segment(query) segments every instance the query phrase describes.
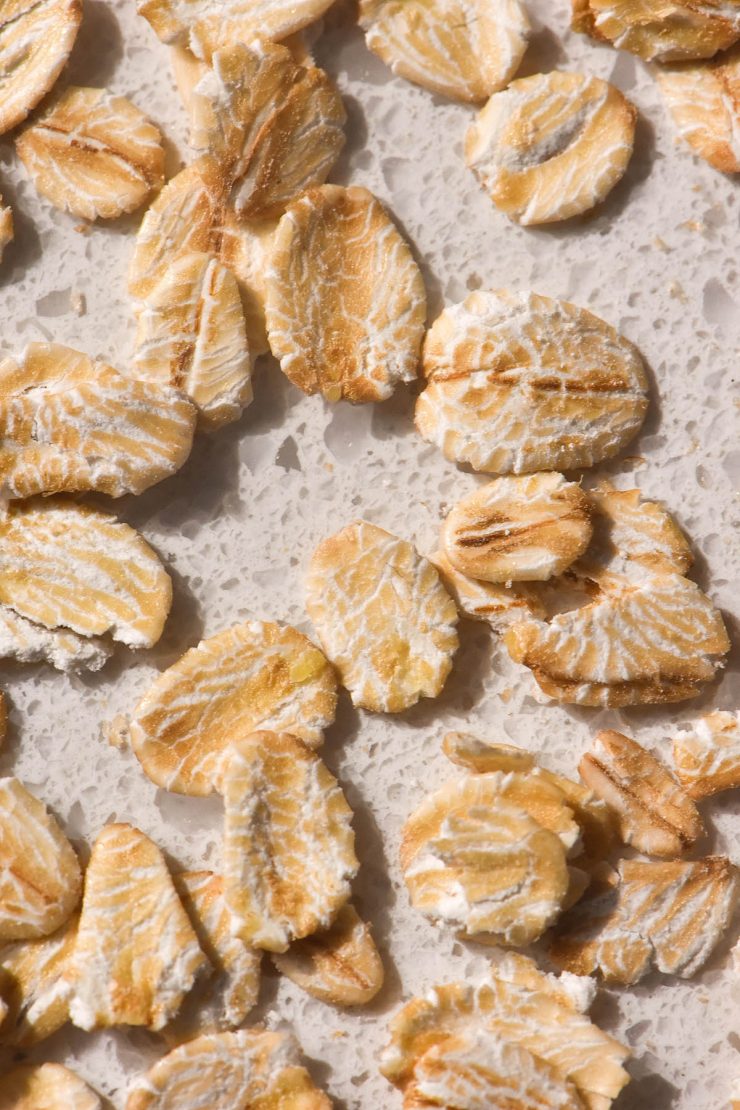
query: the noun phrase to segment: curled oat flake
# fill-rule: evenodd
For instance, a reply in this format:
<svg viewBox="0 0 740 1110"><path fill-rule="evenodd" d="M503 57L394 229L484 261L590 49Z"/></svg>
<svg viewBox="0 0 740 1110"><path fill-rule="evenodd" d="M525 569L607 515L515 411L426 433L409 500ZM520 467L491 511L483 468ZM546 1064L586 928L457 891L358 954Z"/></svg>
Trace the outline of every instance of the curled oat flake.
<svg viewBox="0 0 740 1110"><path fill-rule="evenodd" d="M0 1024L0 1043L19 1047L30 1047L50 1036L68 1020L71 988L67 974L70 959L76 940L79 917L75 913L63 927L47 937L16 942L0 949L0 993L8 1005L8 1014Z"/></svg>
<svg viewBox="0 0 740 1110"><path fill-rule="evenodd" d="M25 119L29 113L51 89L68 59L75 41L82 17L82 6L80 0L6 0L0 13L0 134L7 132Z"/></svg>
<svg viewBox="0 0 740 1110"><path fill-rule="evenodd" d="M73 848L44 804L33 795L15 778L1 778L0 783L0 940L21 940L50 935L66 923L76 908L81 892L81 874L78 860Z"/></svg>
<svg viewBox="0 0 740 1110"><path fill-rule="evenodd" d="M730 46L740 38L740 13L734 0L724 4L721 0L573 0L573 29L632 52L647 60L666 62L709 57Z"/></svg>
<svg viewBox="0 0 740 1110"><path fill-rule="evenodd" d="M399 712L415 704L421 696L438 696L451 669L453 656L458 646L456 607L441 583L436 569L407 542L366 521L357 521L322 542L312 556L306 583L306 607L320 640L355 705L376 711Z"/></svg>
<svg viewBox="0 0 740 1110"><path fill-rule="evenodd" d="M211 67L192 90L190 102L191 127L190 144L201 153L215 157L232 186L231 201L238 218L262 219L280 216L290 202L310 188L324 182L344 143L345 111L340 96L325 73L317 67L299 65L287 47L258 40L248 46L238 43L213 55Z"/></svg>
<svg viewBox="0 0 740 1110"><path fill-rule="evenodd" d="M321 393L330 403L343 399L355 403L386 400L399 382L413 380L417 374L426 313L425 285L410 249L379 201L366 188L327 185L312 189L288 206L274 237L267 291L266 310L269 345L287 377L307 394Z"/></svg>
<svg viewBox="0 0 740 1110"><path fill-rule="evenodd" d="M287 1110L331 1110L332 1103L324 1093L317 1089L300 1061L300 1048L291 1033L252 1028L233 1032L203 1035L174 1050L155 1063L146 1074L131 1084L125 1110L186 1110L198 1106L208 1106L208 1110L253 1110L283 1107Z"/></svg>
<svg viewBox="0 0 740 1110"><path fill-rule="evenodd" d="M680 65L660 70L656 76L661 93L671 115L679 136L702 158L717 169L725 173L740 173L740 47L736 46L725 54L720 54L709 64Z"/></svg>
<svg viewBox="0 0 740 1110"><path fill-rule="evenodd" d="M134 710L130 724L131 745L146 774L158 785L178 793L204 795L216 789L221 756L231 741L262 727L292 733L313 748L321 745L324 731L334 720L337 698L335 673L322 652L296 628L271 622L247 621L202 641L158 677Z"/></svg>
<svg viewBox="0 0 740 1110"><path fill-rule="evenodd" d="M74 1024L86 1031L118 1025L144 1026L161 1031L177 1013L184 998L208 963L176 892L162 853L141 831L127 824L110 824L97 836L88 867L77 938L67 973L72 989L69 1014Z"/></svg>
<svg viewBox="0 0 740 1110"><path fill-rule="evenodd" d="M164 182L164 151L160 132L137 107L124 97L112 95L106 89L71 87L65 90L49 109L20 135L16 142L16 149L39 192L58 208L85 219L111 219L139 208Z"/></svg>
<svg viewBox="0 0 740 1110"><path fill-rule="evenodd" d="M26 498L37 494L95 491L115 497L128 493L139 493L176 472L186 460L191 450L196 411L184 395L168 387L131 380L109 366L82 353L57 344L30 343L19 363L9 357L0 361L0 479L3 493L10 498Z"/></svg>
<svg viewBox="0 0 740 1110"><path fill-rule="evenodd" d="M590 501L577 483L566 481L561 474L545 472L530 475L501 478L474 490L455 505L443 524L442 541L446 555L458 571L473 578L497 583L546 580L560 573L585 552L592 535Z"/></svg>
<svg viewBox="0 0 740 1110"><path fill-rule="evenodd" d="M103 1110L103 1101L74 1071L55 1063L21 1065L0 1077L0 1110Z"/></svg>
<svg viewBox="0 0 740 1110"><path fill-rule="evenodd" d="M592 889L561 921L549 949L549 957L560 967L578 974L600 973L606 981L633 985L654 967L659 971L689 979L703 966L722 937L732 919L740 892L737 868L725 857L711 856L695 861L648 861L636 859L620 861L618 870Z"/></svg>
<svg viewBox="0 0 740 1110"><path fill-rule="evenodd" d="M248 944L275 952L285 952L290 943L329 926L350 895L350 883L358 868L351 825L352 813L338 784L319 757L301 741L285 733L261 731L231 745L223 755L220 786L225 805L224 860L224 894L233 933Z"/></svg>
<svg viewBox="0 0 740 1110"><path fill-rule="evenodd" d="M643 362L636 348L597 316L576 306L528 292L501 291L472 293L461 303L445 309L429 330L424 343L423 368L428 384L416 403L416 426L423 438L437 445L448 458L485 472L525 474L540 470L585 467L616 455L639 430L648 408L647 383Z"/></svg>
<svg viewBox="0 0 740 1110"><path fill-rule="evenodd" d="M60 671L97 671L103 667L112 653L112 645L99 637L82 635L65 628L46 628L20 615L7 605L0 605L0 658L13 658L23 663L47 662Z"/></svg>
<svg viewBox="0 0 740 1110"><path fill-rule="evenodd" d="M497 208L514 221L526 226L560 221L584 213L602 201L623 176L633 152L636 110L616 87L590 74L555 72L515 80L503 91L494 93L467 130L464 149L466 161Z"/></svg>
<svg viewBox="0 0 740 1110"><path fill-rule="evenodd" d="M558 978L541 973L530 959L510 955L477 985L453 982L432 988L424 997L413 998L391 1019L391 1040L382 1057L381 1071L392 1083L406 1091L414 1081L417 1064L438 1044L442 1051L450 1039L482 1030L509 1044L519 1046L546 1063L575 1086L587 1110L607 1110L630 1078L622 1066L630 1051L601 1030L579 1011L583 1001L589 1004L581 983L572 976Z"/></svg>
<svg viewBox="0 0 740 1110"><path fill-rule="evenodd" d="M540 618L545 616L545 610L534 588L522 582L510 585L487 582L471 578L459 572L450 562L445 552L441 550L429 556L429 561L435 566L446 589L455 602L461 616L487 623L498 633L502 633L514 623L528 617Z"/></svg>
<svg viewBox="0 0 740 1110"><path fill-rule="evenodd" d="M624 842L647 854L668 857L679 855L694 843L704 832L702 821L694 802L661 762L635 741L613 730L607 730L597 733L592 750L584 755L579 765L579 772L585 784L606 802L618 815L621 836Z"/></svg>
<svg viewBox="0 0 740 1110"><path fill-rule="evenodd" d="M698 720L682 731L673 742L673 758L676 776L685 787L690 797L700 799L722 791L740 786L740 712L715 711Z"/></svg>
<svg viewBox="0 0 740 1110"><path fill-rule="evenodd" d="M368 47L388 64L394 73L442 95L469 102L480 102L507 84L515 74L527 47L531 27L525 8L519 0L413 0L360 0L360 19Z"/></svg>
<svg viewBox="0 0 740 1110"><path fill-rule="evenodd" d="M384 975L383 965L369 928L351 904L346 904L341 909L329 929L296 942L283 954L274 954L272 958L277 969L309 994L323 1002L342 1007L365 1005L375 997L383 985Z"/></svg>
<svg viewBox="0 0 740 1110"><path fill-rule="evenodd" d="M252 399L251 360L240 293L234 274L207 253L187 253L176 260L152 292L138 318L134 364L136 374L144 380L171 386L185 393L197 408L200 422L209 429L237 419Z"/></svg>

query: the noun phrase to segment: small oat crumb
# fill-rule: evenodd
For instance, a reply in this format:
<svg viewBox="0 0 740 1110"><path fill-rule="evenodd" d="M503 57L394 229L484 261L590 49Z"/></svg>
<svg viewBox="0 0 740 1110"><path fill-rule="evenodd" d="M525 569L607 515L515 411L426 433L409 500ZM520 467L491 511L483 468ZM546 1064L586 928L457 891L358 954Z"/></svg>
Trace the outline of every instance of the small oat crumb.
<svg viewBox="0 0 740 1110"><path fill-rule="evenodd" d="M84 294L78 290L72 290L70 297L70 302L73 312L79 317L80 317L86 314L86 300Z"/></svg>
<svg viewBox="0 0 740 1110"><path fill-rule="evenodd" d="M127 717L123 714L118 714L111 720L103 723L101 730L103 739L107 741L109 745L120 750L127 746L129 737L128 731L129 723Z"/></svg>
<svg viewBox="0 0 740 1110"><path fill-rule="evenodd" d="M687 303L688 298L682 286L679 282L673 281L668 286L669 293L671 297L683 303Z"/></svg>
<svg viewBox="0 0 740 1110"><path fill-rule="evenodd" d="M656 236L653 240L653 245L655 248L664 252L670 252L672 248L660 237Z"/></svg>

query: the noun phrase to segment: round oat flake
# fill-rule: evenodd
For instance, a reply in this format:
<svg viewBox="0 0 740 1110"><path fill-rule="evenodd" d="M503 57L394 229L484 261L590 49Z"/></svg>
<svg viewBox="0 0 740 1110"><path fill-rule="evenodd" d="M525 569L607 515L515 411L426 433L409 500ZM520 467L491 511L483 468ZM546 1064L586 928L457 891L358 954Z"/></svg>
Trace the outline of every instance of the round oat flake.
<svg viewBox="0 0 740 1110"><path fill-rule="evenodd" d="M518 224L534 225L560 221L584 213L603 200L622 177L632 156L636 116L634 107L616 87L594 76L576 73L553 72L516 80L506 89L493 95L467 130L464 149L466 161L497 208Z"/></svg>
<svg viewBox="0 0 740 1110"><path fill-rule="evenodd" d="M637 433L648 409L647 382L643 362L636 348L602 320L577 306L527 292L502 291L473 293L461 303L445 309L427 332L422 363L429 383L416 404L416 426L423 438L437 445L450 460L470 464L477 471L502 474L587 467L617 454Z"/></svg>
<svg viewBox="0 0 740 1110"><path fill-rule="evenodd" d="M360 0L360 18L368 47L390 66L394 73L442 95L468 102L481 102L506 85L514 75L525 52L531 27L524 6L519 0L439 0Z"/></svg>
<svg viewBox="0 0 740 1110"><path fill-rule="evenodd" d="M416 378L426 313L425 291L422 277L408 246L378 200L364 188L329 185L313 189L288 207L275 233L267 293L266 312L269 344L287 377L307 394L321 393L327 401L347 400L353 403L381 401L391 396L397 383Z"/></svg>
<svg viewBox="0 0 740 1110"><path fill-rule="evenodd" d="M622 0L573 0L573 29L633 53L645 59L663 62L708 58L734 44L740 37L740 6L732 0Z"/></svg>
<svg viewBox="0 0 740 1110"><path fill-rule="evenodd" d="M0 134L8 131L24 120L29 113L50 90L70 56L82 18L81 0L4 0L0 12Z"/></svg>
<svg viewBox="0 0 740 1110"><path fill-rule="evenodd" d="M458 646L456 607L431 562L419 555L411 544L366 521L357 521L322 542L313 554L307 579L306 607L325 650L357 706L377 711L400 712L415 704L421 696L434 697L441 692L452 665L452 658Z"/></svg>

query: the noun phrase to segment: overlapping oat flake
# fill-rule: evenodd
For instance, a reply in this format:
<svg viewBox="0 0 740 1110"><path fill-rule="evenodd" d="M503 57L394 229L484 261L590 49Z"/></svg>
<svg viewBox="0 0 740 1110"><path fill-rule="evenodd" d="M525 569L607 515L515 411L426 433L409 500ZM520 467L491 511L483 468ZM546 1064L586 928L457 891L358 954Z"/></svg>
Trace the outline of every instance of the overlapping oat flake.
<svg viewBox="0 0 740 1110"><path fill-rule="evenodd" d="M666 62L710 57L720 50L726 49L740 38L740 11L734 3L718 3L713 0L604 0L573 0L573 29L636 54L644 59Z"/></svg>
<svg viewBox="0 0 740 1110"><path fill-rule="evenodd" d="M103 1110L103 1101L73 1070L56 1063L22 1065L0 1077L0 1110Z"/></svg>
<svg viewBox="0 0 740 1110"><path fill-rule="evenodd" d="M51 1035L68 1020L71 987L67 973L77 934L78 918L76 913L58 930L47 937L14 942L0 949L0 994L7 1004L8 1011L0 1026L0 1043L24 1048L33 1046Z"/></svg>
<svg viewBox="0 0 740 1110"><path fill-rule="evenodd" d="M29 113L51 89L66 63L72 50L82 18L82 5L80 0L6 0L0 15L0 134L10 130L25 119Z"/></svg>
<svg viewBox="0 0 740 1110"><path fill-rule="evenodd" d="M740 173L740 47L736 46L725 54L720 54L709 63L685 64L661 69L656 75L659 87L679 135L696 153L715 168L725 173Z"/></svg>
<svg viewBox="0 0 740 1110"><path fill-rule="evenodd" d="M535 589L525 583L499 584L471 578L459 572L450 562L445 552L441 549L429 557L429 561L435 566L445 587L457 606L460 616L487 623L498 633L503 633L511 624L528 617L540 618L545 616L545 609Z"/></svg>
<svg viewBox="0 0 740 1110"><path fill-rule="evenodd" d="M740 712L714 711L683 730L673 741L673 758L676 775L691 797L698 799L740 786Z"/></svg>

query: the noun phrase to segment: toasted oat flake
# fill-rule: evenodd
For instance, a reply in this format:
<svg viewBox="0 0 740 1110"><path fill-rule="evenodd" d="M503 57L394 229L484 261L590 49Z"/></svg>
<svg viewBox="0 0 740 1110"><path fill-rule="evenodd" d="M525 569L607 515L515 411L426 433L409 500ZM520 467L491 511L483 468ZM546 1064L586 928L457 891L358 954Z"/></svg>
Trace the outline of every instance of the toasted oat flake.
<svg viewBox="0 0 740 1110"><path fill-rule="evenodd" d="M23 663L46 661L61 672L80 671L96 671L103 667L112 653L111 644L97 637L83 636L64 628L48 629L20 615L7 605L0 605L0 658L13 658Z"/></svg>
<svg viewBox="0 0 740 1110"><path fill-rule="evenodd" d="M308 993L321 1001L337 1006L357 1006L366 1004L375 997L383 985L384 975L383 964L368 927L351 904L346 904L340 911L329 929L293 943L285 953L273 955L273 961L279 971Z"/></svg>
<svg viewBox="0 0 740 1110"><path fill-rule="evenodd" d="M322 542L313 554L307 579L306 606L324 649L336 668L355 705L376 711L399 712L415 704L421 696L434 697L441 692L452 665L452 658L458 646L456 606L440 582L436 569L407 542L366 521L357 521Z"/></svg>
<svg viewBox="0 0 740 1110"><path fill-rule="evenodd" d="M207 427L217 427L236 419L252 399L251 361L239 287L233 273L207 253L189 253L176 260L153 291L139 316L134 359L135 372L141 379L169 386L184 392L197 407L200 421Z"/></svg>
<svg viewBox="0 0 740 1110"><path fill-rule="evenodd" d="M400 857L403 872L413 906L433 918L460 926L469 935L487 933L503 944L521 946L539 937L558 915L569 884L565 850L576 842L578 830L560 792L540 778L513 774L488 774L467 777L450 783L426 798L404 825Z"/></svg>
<svg viewBox="0 0 740 1110"><path fill-rule="evenodd" d="M442 542L446 555L458 571L473 578L499 583L518 581L546 580L560 573L585 552L592 535L590 502L578 483L566 481L561 474L545 472L530 475L500 478L475 490L460 501L447 516L442 529Z"/></svg>
<svg viewBox="0 0 740 1110"><path fill-rule="evenodd" d="M487 582L471 578L459 572L450 562L445 552L441 550L428 557L431 563L435 566L446 589L455 602L461 616L487 623L498 633L503 633L512 624L528 617L540 618L545 616L545 610L534 587L519 583L509 585Z"/></svg>
<svg viewBox="0 0 740 1110"><path fill-rule="evenodd" d="M110 219L135 210L164 182L164 151L160 132L134 104L124 97L112 95L106 89L69 87L50 108L16 139L16 149L39 192L58 208L85 219Z"/></svg>
<svg viewBox="0 0 740 1110"><path fill-rule="evenodd" d="M721 54L709 64L682 65L664 69L656 74L659 86L679 135L696 153L717 169L726 173L740 173L740 46L725 54Z"/></svg>
<svg viewBox="0 0 740 1110"><path fill-rule="evenodd" d="M280 216L290 202L310 188L324 182L344 143L343 128L346 118L341 98L324 71L313 66L304 67L296 62L290 50L283 46L258 40L248 46L240 42L214 54L211 67L191 92L191 145L204 154L213 155L233 183L232 200L237 216L258 219Z"/></svg>
<svg viewBox="0 0 740 1110"><path fill-rule="evenodd" d="M125 1110L182 1110L202 1106L212 1110L267 1110L273 1107L288 1110L331 1110L332 1103L326 1095L314 1086L309 1074L300 1062L300 1048L291 1033L253 1028L238 1031L204 1035L179 1047L161 1059L130 1087Z"/></svg>
<svg viewBox="0 0 740 1110"><path fill-rule="evenodd" d="M260 980L261 953L231 935L231 923L224 897L224 879L210 871L183 872L174 876L175 888L187 912L200 944L214 971L214 975L204 988L191 992L177 1017L164 1032L166 1039L177 1044L203 1033L233 1029L240 1025L257 1002Z"/></svg>
<svg viewBox="0 0 740 1110"><path fill-rule="evenodd" d="M428 384L416 403L416 426L422 437L438 446L448 458L488 473L524 473L589 466L617 454L639 430L647 411L647 381L640 353L608 324L584 309L532 293L475 292L460 303L444 310L428 331L424 344L423 365Z"/></svg>
<svg viewBox="0 0 740 1110"><path fill-rule="evenodd" d="M695 861L647 861L635 859L621 861L617 873L582 899L563 920L549 951L550 958L560 967L578 974L589 974L598 970L606 981L634 984L654 967L662 972L688 978L694 975L706 962L730 923L740 892L737 868L725 857L711 856Z"/></svg>
<svg viewBox="0 0 740 1110"><path fill-rule="evenodd" d="M564 1081L574 1084L587 1110L606 1110L630 1079L622 1065L630 1052L579 1012L561 981L541 973L529 959L508 957L478 984L450 983L432 988L424 997L413 998L391 1019L391 1040L382 1057L381 1071L391 1082L405 1090L414 1082L417 1067L427 1053L439 1045L441 1053L450 1039L483 1031L507 1043L523 1048L554 1069Z"/></svg>
<svg viewBox="0 0 740 1110"><path fill-rule="evenodd" d="M70 56L82 18L82 6L80 0L5 0L0 13L0 134L10 130L25 119L28 114L52 87Z"/></svg>
<svg viewBox="0 0 740 1110"><path fill-rule="evenodd" d="M507 85L516 72L527 46L531 27L524 5L517 0L374 0L360 0L360 18L368 47L385 61L396 74L442 95L469 102L479 102Z"/></svg>
<svg viewBox="0 0 740 1110"><path fill-rule="evenodd" d="M740 38L740 11L734 0L607 0L573 0L573 29L636 54L645 59L663 62L707 58L730 46Z"/></svg>
<svg viewBox="0 0 740 1110"><path fill-rule="evenodd" d="M19 363L9 358L0 361L0 476L3 494L15 499L41 493L98 491L115 497L128 493L139 493L176 472L189 456L195 423L195 409L183 394L169 387L131 380L109 366L82 353L57 344L30 343Z"/></svg>
<svg viewBox="0 0 740 1110"><path fill-rule="evenodd" d="M350 895L350 883L358 868L351 825L352 813L338 784L319 757L302 742L289 734L261 731L231 745L224 755L220 780L225 806L224 863L224 894L234 934L248 944L276 952L285 952L291 942L328 927Z"/></svg>
<svg viewBox="0 0 740 1110"><path fill-rule="evenodd" d="M592 75L556 71L515 80L506 90L494 93L465 134L465 160L497 208L522 226L560 221L580 214L600 203L624 175L633 151L636 110L616 87Z"/></svg>
<svg viewBox="0 0 740 1110"><path fill-rule="evenodd" d="M266 314L270 347L288 378L307 394L321 393L327 401L347 400L357 404L388 399L399 382L413 380L417 374L426 313L425 287L412 253L379 201L363 187L328 185L309 190L303 197L289 205L278 226L273 245L267 293Z"/></svg>
<svg viewBox="0 0 740 1110"><path fill-rule="evenodd" d="M443 752L453 763L475 773L497 772L495 771L526 773L533 770L537 765L536 758L530 751L507 744L490 742L468 733L460 732L450 732L445 735L442 745Z"/></svg>
<svg viewBox="0 0 740 1110"><path fill-rule="evenodd" d="M68 976L73 989L69 1013L74 1024L85 1030L121 1025L137 1025L160 1031L176 1014L197 976L208 964L175 889L164 858L158 847L139 830L127 824L106 825L96 839L85 877L85 888L76 944L71 958Z"/></svg>
<svg viewBox="0 0 740 1110"><path fill-rule="evenodd" d="M691 797L698 799L740 786L740 712L714 711L683 730L673 742L673 758L676 775Z"/></svg>
<svg viewBox="0 0 740 1110"><path fill-rule="evenodd" d="M215 789L221 757L228 744L260 727L290 732L314 748L323 741L323 730L333 722L336 709L336 677L322 652L297 629L269 622L246 621L205 640L160 675L136 707L130 723L131 744L147 775L158 785L183 794L209 794Z"/></svg>
<svg viewBox="0 0 740 1110"><path fill-rule="evenodd" d="M597 541L605 547L609 569L629 570L630 565L638 565L652 571L685 574L694 562L689 543L671 515L660 504L644 500L639 489L617 490L606 482L587 492L597 519Z"/></svg>
<svg viewBox="0 0 740 1110"><path fill-rule="evenodd" d="M48 937L15 942L0 950L0 993L8 1005L8 1013L4 1021L0 1023L0 1040L5 1044L21 1047L30 1047L50 1036L68 1020L71 989L67 974L70 958L76 942L78 915L74 915L65 925Z"/></svg>
<svg viewBox="0 0 740 1110"><path fill-rule="evenodd" d="M257 38L278 42L299 31L318 20L330 6L332 0L226 0L215 9L211 0L137 0L137 10L150 24L160 39L165 43L189 47L196 57L209 62L214 52L233 43L250 43Z"/></svg>
<svg viewBox="0 0 740 1110"><path fill-rule="evenodd" d="M605 730L597 734L591 751L584 755L579 765L579 772L585 784L606 802L618 815L621 836L624 842L650 855L674 857L687 849L704 831L699 813L693 801L660 761L635 741L614 730Z"/></svg>
<svg viewBox="0 0 740 1110"><path fill-rule="evenodd" d="M0 783L0 940L23 940L49 935L61 927L71 916L79 900L81 887L80 867L73 848L44 804L33 795L15 778L1 778Z"/></svg>
<svg viewBox="0 0 740 1110"><path fill-rule="evenodd" d="M3 1075L0 1084L0 1110L103 1110L103 1104L100 1098L81 1078L68 1068L55 1063L23 1065Z"/></svg>
<svg viewBox="0 0 740 1110"><path fill-rule="evenodd" d="M4 249L14 238L14 227L13 214L11 208L3 205L2 196L0 196L0 260L2 260Z"/></svg>

